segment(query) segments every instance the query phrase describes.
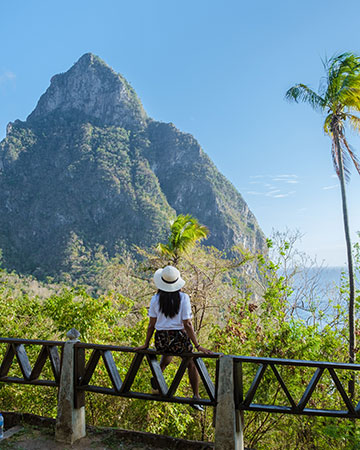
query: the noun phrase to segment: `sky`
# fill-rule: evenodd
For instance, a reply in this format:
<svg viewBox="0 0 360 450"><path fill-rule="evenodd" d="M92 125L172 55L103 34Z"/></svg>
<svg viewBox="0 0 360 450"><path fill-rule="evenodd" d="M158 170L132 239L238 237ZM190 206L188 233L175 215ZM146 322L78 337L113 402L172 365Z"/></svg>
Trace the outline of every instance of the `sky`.
<svg viewBox="0 0 360 450"><path fill-rule="evenodd" d="M360 1L350 0L343 4L332 0L281 0L277 1L205 0L65 0L58 2L47 0L14 0L0 3L0 140L5 137L7 123L16 119L25 120L49 85L52 75L68 70L84 53L93 52L129 81L139 96L149 116L160 121L174 123L177 128L194 136L219 169L241 193L265 234L269 237L273 231L299 230L303 237L297 246L320 263L330 266L346 266L346 255L339 184L332 165L330 140L323 132L323 116L304 104L287 103L284 99L286 89L301 81L317 91L323 72L323 60L341 52L350 51L360 54L360 36L359 31ZM360 191L360 177L353 169L351 180L347 187L348 204L352 239L359 242L360 220L359 195ZM360 156L360 139L349 129L347 137Z"/></svg>

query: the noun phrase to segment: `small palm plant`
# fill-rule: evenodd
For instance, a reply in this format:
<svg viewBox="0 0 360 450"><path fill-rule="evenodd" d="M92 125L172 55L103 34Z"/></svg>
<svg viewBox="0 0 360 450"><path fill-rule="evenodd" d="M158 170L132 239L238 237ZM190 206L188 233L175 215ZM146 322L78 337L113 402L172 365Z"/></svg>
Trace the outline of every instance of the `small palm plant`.
<svg viewBox="0 0 360 450"><path fill-rule="evenodd" d="M345 53L331 58L324 62L325 75L320 86L318 94L304 84L298 84L290 88L286 93L286 100L308 103L314 109L326 114L324 125L324 132L330 136L332 143L331 152L335 170L339 178L341 190L343 216L347 253L350 291L349 300L349 359L351 363L355 361L355 311L354 304L355 296L354 273L352 257L352 249L349 228L349 223L346 198L345 181L349 181L350 163L353 163L358 173L360 174L360 164L345 136L345 124L349 124L356 132L360 132L360 118L355 114L360 112L360 57L352 53ZM353 383L350 387L350 393L354 396L354 386Z"/></svg>
<svg viewBox="0 0 360 450"><path fill-rule="evenodd" d="M206 226L199 224L198 220L188 214L184 215L180 214L176 218L171 224L170 230L170 234L168 238L168 242L165 244L158 244L157 249L161 254L169 257L172 264L176 266L181 255L182 254L195 245L195 243L207 237L210 232Z"/></svg>

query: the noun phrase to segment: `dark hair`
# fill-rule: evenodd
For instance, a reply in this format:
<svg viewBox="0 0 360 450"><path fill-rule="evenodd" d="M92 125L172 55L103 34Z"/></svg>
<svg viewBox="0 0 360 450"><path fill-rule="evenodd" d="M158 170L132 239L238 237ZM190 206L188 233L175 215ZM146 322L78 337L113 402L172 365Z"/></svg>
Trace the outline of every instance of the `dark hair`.
<svg viewBox="0 0 360 450"><path fill-rule="evenodd" d="M180 290L173 292L169 292L163 291L159 289L158 291L159 297L159 308L162 313L167 317L173 318L179 312L181 299L180 296Z"/></svg>

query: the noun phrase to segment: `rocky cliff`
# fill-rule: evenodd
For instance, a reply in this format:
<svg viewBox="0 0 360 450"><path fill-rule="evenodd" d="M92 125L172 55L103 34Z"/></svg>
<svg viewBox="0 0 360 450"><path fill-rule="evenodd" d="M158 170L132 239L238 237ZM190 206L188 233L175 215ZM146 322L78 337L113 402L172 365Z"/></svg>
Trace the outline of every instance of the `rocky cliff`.
<svg viewBox="0 0 360 450"><path fill-rule="evenodd" d="M255 218L241 196L227 179L221 174L191 135L181 132L172 124L161 123L148 118L134 90L122 76L116 73L99 58L91 54L84 54L68 72L54 76L49 87L25 122L17 121L8 125L6 138L0 143L0 245L6 267L42 277L68 270L72 254L78 255L81 266L81 254L90 253L100 248L110 256L133 244L148 247L164 239L171 219L180 213L190 213L210 229L210 236L206 243L228 251L234 244L240 244L253 251L264 250L265 240Z"/></svg>

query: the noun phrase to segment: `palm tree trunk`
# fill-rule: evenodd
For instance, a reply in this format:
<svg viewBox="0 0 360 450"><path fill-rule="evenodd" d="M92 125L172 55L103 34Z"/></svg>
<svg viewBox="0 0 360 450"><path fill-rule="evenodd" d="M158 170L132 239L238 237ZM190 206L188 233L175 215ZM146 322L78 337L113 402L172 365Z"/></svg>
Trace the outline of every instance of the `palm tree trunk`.
<svg viewBox="0 0 360 450"><path fill-rule="evenodd" d="M335 139L336 151L338 156L339 168L339 175L341 190L343 214L344 228L347 252L350 294L349 297L349 363L355 363L355 348L356 344L355 331L355 307L354 303L355 297L354 271L353 267L352 248L349 227L349 222L347 208L345 184L344 169L343 158L340 146L339 137L335 131L334 135ZM355 390L355 378L353 374L349 382L349 393L351 398L354 398Z"/></svg>

